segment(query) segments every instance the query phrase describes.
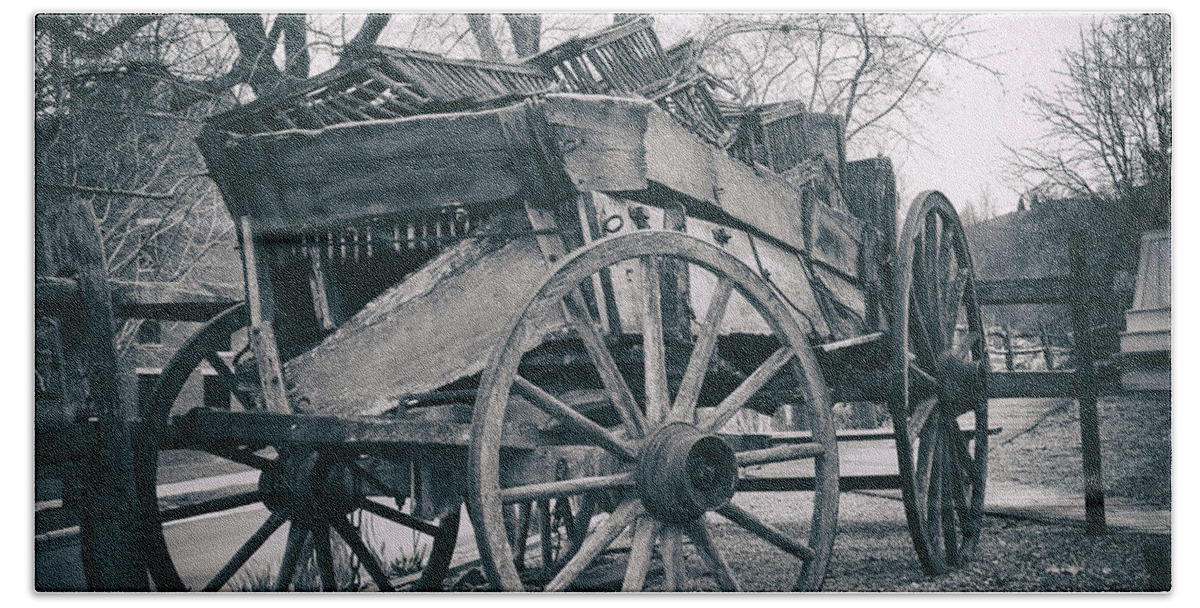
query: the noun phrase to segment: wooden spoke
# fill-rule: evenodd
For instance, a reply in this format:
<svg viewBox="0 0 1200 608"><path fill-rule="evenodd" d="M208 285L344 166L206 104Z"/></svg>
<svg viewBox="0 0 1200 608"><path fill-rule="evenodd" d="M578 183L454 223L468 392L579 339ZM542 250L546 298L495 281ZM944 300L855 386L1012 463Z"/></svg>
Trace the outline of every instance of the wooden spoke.
<svg viewBox="0 0 1200 608"><path fill-rule="evenodd" d="M362 541L358 531L349 521L339 518L334 518L329 521L334 528L347 544L371 577L380 591L390 591L394 590L389 578L383 570L379 562Z"/></svg>
<svg viewBox="0 0 1200 608"><path fill-rule="evenodd" d="M953 248L954 232L944 217L939 217L940 222L939 231L936 272L937 282L937 297L934 302L937 306L932 309L938 317L938 329L941 335L943 349L951 343L958 310L957 304L950 304L956 292L954 286L958 278L953 269L955 264ZM948 323L949 332L945 331Z"/></svg>
<svg viewBox="0 0 1200 608"><path fill-rule="evenodd" d="M932 213L926 216L925 229L922 242L923 246L922 266L921 270L923 308L936 316L940 309L938 305L941 282L938 275L939 265L938 255L940 250L939 246L938 221L936 214ZM935 353L939 351L942 342L938 333L929 334ZM938 332L938 319L925 319L932 323L926 327L932 332Z"/></svg>
<svg viewBox="0 0 1200 608"><path fill-rule="evenodd" d="M238 550L212 580L205 586L204 591L219 591L232 577L262 546L266 541L287 520L272 512L266 520Z"/></svg>
<svg viewBox="0 0 1200 608"><path fill-rule="evenodd" d="M642 293L641 310L643 346L645 399L647 421L651 429L657 427L665 417L670 400L666 374L665 346L663 336L663 317L661 302L661 278L659 258L651 255L640 259L642 283L641 288Z"/></svg>
<svg viewBox="0 0 1200 608"><path fill-rule="evenodd" d="M513 386L534 405L557 420L585 437L596 445L628 461L636 460L635 450L603 427L587 418L556 397L519 375L515 378Z"/></svg>
<svg viewBox="0 0 1200 608"><path fill-rule="evenodd" d="M960 500L960 495L962 488L962 473L953 463L953 457L946 445L941 450L941 470L940 514L946 557L952 564L957 564L960 560L958 548L959 539L958 527L956 519L956 507Z"/></svg>
<svg viewBox="0 0 1200 608"><path fill-rule="evenodd" d="M825 453L825 447L818 443L798 443L800 444L783 445L770 448L740 452L736 454L738 466L749 466L817 457Z"/></svg>
<svg viewBox="0 0 1200 608"><path fill-rule="evenodd" d="M721 277L714 291L690 357L671 412L671 420L695 423L695 409L718 339L723 318L733 290L733 283L726 277Z"/></svg>
<svg viewBox="0 0 1200 608"><path fill-rule="evenodd" d="M715 409L714 417L705 423L705 432L715 432L725 425L745 404L752 397L772 379L795 355L791 348L785 346L777 350L728 396Z"/></svg>
<svg viewBox="0 0 1200 608"><path fill-rule="evenodd" d="M916 471L916 503L920 509L928 504L934 459L933 458L937 440L942 435L931 425L927 425L920 435L920 441L918 448Z"/></svg>
<svg viewBox="0 0 1200 608"><path fill-rule="evenodd" d="M925 319L915 291L910 299L909 320L910 339L916 350L918 364L928 370L936 370L937 348L929 331L929 327Z"/></svg>
<svg viewBox="0 0 1200 608"><path fill-rule="evenodd" d="M683 553L682 529L674 525L666 525L661 532L660 550L664 566L666 591L679 591L688 577L686 564Z"/></svg>
<svg viewBox="0 0 1200 608"><path fill-rule="evenodd" d="M260 502L264 499L267 493L256 490L207 500L201 502L164 510L159 513L159 522L164 523L231 509Z"/></svg>
<svg viewBox="0 0 1200 608"><path fill-rule="evenodd" d="M511 527L509 531L509 542L513 549L513 555L514 561L520 568L524 568L525 554L528 544L529 527L531 518L532 503L524 503L511 506L512 511L506 511L506 524L509 520L507 514L511 513Z"/></svg>
<svg viewBox="0 0 1200 608"><path fill-rule="evenodd" d="M639 500L633 499L622 504L586 538L578 551L546 586L545 590L550 592L566 590L582 571L630 525L644 512L644 508Z"/></svg>
<svg viewBox="0 0 1200 608"><path fill-rule="evenodd" d="M946 344L951 346L956 330L959 312L967 283L971 276L970 269L959 267L956 272L952 282L948 287L948 292L941 309L943 317L943 326L946 330Z"/></svg>
<svg viewBox="0 0 1200 608"><path fill-rule="evenodd" d="M228 368L217 352L213 351L207 353L205 358L213 369L217 372L222 384L227 391L236 398L243 408L249 410L255 407L253 400L246 397L241 391L237 390L237 381L234 372Z"/></svg>
<svg viewBox="0 0 1200 608"><path fill-rule="evenodd" d="M957 467L965 474L972 485L978 485L980 481L975 461L969 450L967 440L955 422L947 421L949 425L947 432L950 449Z"/></svg>
<svg viewBox="0 0 1200 608"><path fill-rule="evenodd" d="M721 590L736 592L741 591L740 586L728 563L724 558L710 536L706 524L702 518L687 525L686 530L696 547L700 555L714 575Z"/></svg>
<svg viewBox="0 0 1200 608"><path fill-rule="evenodd" d="M309 530L293 520L289 529L287 540L279 572L275 582L274 591L287 591L291 585L301 555L301 551L309 535Z"/></svg>
<svg viewBox="0 0 1200 608"><path fill-rule="evenodd" d="M501 493L502 499L505 504L528 502L534 500L568 496L590 491L609 489L634 485L634 473L630 471L611 475L585 477L505 488Z"/></svg>
<svg viewBox="0 0 1200 608"><path fill-rule="evenodd" d="M928 391L932 391L937 389L939 384L938 380L927 372L919 367L914 360L909 360L908 370L910 375L910 379L916 381L920 384L922 388Z"/></svg>
<svg viewBox="0 0 1200 608"><path fill-rule="evenodd" d="M806 545L792 539L784 533L762 521L752 514L730 502L716 511L743 528L784 551L802 560L807 561L812 559L814 555L813 551Z"/></svg>
<svg viewBox="0 0 1200 608"><path fill-rule="evenodd" d="M427 535L432 536L438 535L441 531L440 527L416 517L375 501L369 499L365 497L358 497L357 506L362 509L389 520Z"/></svg>
<svg viewBox="0 0 1200 608"><path fill-rule="evenodd" d="M316 562L322 585L322 590L328 592L337 591L337 585L331 546L331 541L328 525L320 524L312 528L312 540L315 551Z"/></svg>
<svg viewBox="0 0 1200 608"><path fill-rule="evenodd" d="M937 406L938 400L936 396L930 396L919 401L913 409L908 422L908 431L909 445L915 445L919 437L923 438L923 433L929 421L930 416Z"/></svg>
<svg viewBox="0 0 1200 608"><path fill-rule="evenodd" d="M645 418L617 365L613 356L605 344L602 336L591 321L578 289L564 299L568 320L579 336L612 402L618 411L631 437L645 436L646 428Z"/></svg>
<svg viewBox="0 0 1200 608"><path fill-rule="evenodd" d="M637 519L622 588L622 592L635 592L643 589L652 556L654 544L662 524L653 518L644 516Z"/></svg>
<svg viewBox="0 0 1200 608"><path fill-rule="evenodd" d="M944 447L941 441L943 434L940 428L933 428L930 433L935 437L933 448L930 454L930 473L925 516L926 516L931 548L935 554L936 558L945 560L946 555L945 550L942 505L944 473Z"/></svg>
<svg viewBox="0 0 1200 608"><path fill-rule="evenodd" d="M540 544L542 556L542 564L544 568L550 569L556 561L554 555L553 529L552 512L549 499L544 499L537 502L538 511L540 520Z"/></svg>

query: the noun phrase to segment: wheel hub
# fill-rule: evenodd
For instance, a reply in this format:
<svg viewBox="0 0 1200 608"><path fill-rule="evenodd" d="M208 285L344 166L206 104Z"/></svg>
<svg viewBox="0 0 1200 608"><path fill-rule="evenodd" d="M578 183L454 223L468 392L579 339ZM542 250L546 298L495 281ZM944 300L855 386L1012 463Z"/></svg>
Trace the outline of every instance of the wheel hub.
<svg viewBox="0 0 1200 608"><path fill-rule="evenodd" d="M646 509L662 521L680 523L694 520L708 511L721 507L731 499L736 489L737 479L737 467L736 456L728 444L718 436L702 434L695 426L683 423L672 423L656 431L647 442L639 459L636 475L636 487Z"/></svg>
<svg viewBox="0 0 1200 608"><path fill-rule="evenodd" d="M939 401L951 416L956 416L973 410L975 404L984 391L981 363L964 361L948 352L942 354L937 361Z"/></svg>
<svg viewBox="0 0 1200 608"><path fill-rule="evenodd" d="M354 489L342 465L322 459L316 452L301 452L287 455L281 459L281 465L263 472L259 481L260 490L265 493L264 503L269 509L290 519L302 521L314 521L326 520L332 517L342 517L356 508Z"/></svg>

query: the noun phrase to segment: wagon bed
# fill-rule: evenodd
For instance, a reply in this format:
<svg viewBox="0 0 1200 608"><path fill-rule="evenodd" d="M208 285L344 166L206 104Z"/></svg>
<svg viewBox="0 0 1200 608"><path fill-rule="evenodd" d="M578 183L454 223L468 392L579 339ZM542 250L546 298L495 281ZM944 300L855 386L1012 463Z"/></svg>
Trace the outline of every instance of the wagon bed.
<svg viewBox="0 0 1200 608"><path fill-rule="evenodd" d="M216 319L181 350L158 386L139 469L153 577L161 589L182 587L162 538L161 523L197 510L162 510L153 492L158 451L195 448L263 470L259 490L205 504L201 511L262 500L272 515L207 586L219 589L283 522L292 522L279 584L286 589L300 555L314 542L324 585L334 585L327 540L332 530L345 539L381 589L392 586L347 518L367 511L430 536L434 546L418 588L436 588L445 572L465 495L487 577L494 587L565 589L614 542L629 542L623 589L642 589L657 546L669 590L688 577L681 539L689 537L716 588L740 588L712 537L712 512L799 561L796 589L819 589L833 544L839 483L832 402L888 402L893 428L873 436L895 441L909 526L921 561L931 573L946 572L968 556L978 537L986 464L987 423L978 310L969 255L954 210L940 193L926 193L914 204L895 250L895 182L885 158L845 163L840 122L793 105L753 109L696 129L678 98L709 99L703 86L652 100L549 91L526 66L503 89L471 101L399 80L402 60L434 61L423 55L384 53L366 64L212 121L200 137L201 150L239 228L248 302ZM784 489L813 492L800 514L807 538L784 533L730 501L737 492ZM204 360L218 372L244 411L171 412L180 387ZM658 46L637 23L575 49L611 62L625 41L648 53ZM739 474L743 468L800 461L811 473L772 485ZM541 565L527 571L531 521L539 519ZM771 419L780 410L799 433L774 434ZM490 66L445 62L455 79ZM685 65L670 81L698 87ZM367 103L352 121L335 106ZM405 110L394 103L410 91L420 103ZM634 91L660 91L662 79ZM740 136L717 135L733 123Z"/></svg>

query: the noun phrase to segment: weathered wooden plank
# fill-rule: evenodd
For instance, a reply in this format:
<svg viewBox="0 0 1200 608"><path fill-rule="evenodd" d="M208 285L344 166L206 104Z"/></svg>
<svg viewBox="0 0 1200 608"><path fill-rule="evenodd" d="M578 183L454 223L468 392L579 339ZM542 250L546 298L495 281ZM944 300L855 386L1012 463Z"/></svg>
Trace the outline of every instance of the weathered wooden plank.
<svg viewBox="0 0 1200 608"><path fill-rule="evenodd" d="M233 412L197 409L175 420L181 440L190 445L265 443L273 445L300 444L353 451L375 447L442 446L468 447L472 441L471 424L428 419L410 420L381 417L359 417L279 414L267 412ZM505 430L503 447L517 449L533 449L546 442L539 432L529 427L512 427Z"/></svg>
<svg viewBox="0 0 1200 608"><path fill-rule="evenodd" d="M180 321L205 321L242 300L242 294L235 284L218 284L188 285L175 283L110 280L109 286L115 318L154 319ZM70 278L38 276L35 282L36 305L35 310L38 316L59 316L77 312L81 304L78 282Z"/></svg>
<svg viewBox="0 0 1200 608"><path fill-rule="evenodd" d="M289 395L296 406L304 411L343 415L372 415L396 406L400 395L426 392L481 370L489 354L504 339L513 315L545 277L548 269L534 237L518 237L506 243L497 238L468 239L454 246L405 281L381 295L313 349L287 362L287 377L295 384ZM548 332L563 326L561 313L553 313L540 328Z"/></svg>
<svg viewBox="0 0 1200 608"><path fill-rule="evenodd" d="M762 276L772 283L784 297L786 302L796 309L796 318L805 320L810 330L821 336L829 335L829 328L815 296L805 265L797 255L762 239L757 239L755 245L761 265Z"/></svg>
<svg viewBox="0 0 1200 608"><path fill-rule="evenodd" d="M108 287L108 275L102 241L91 204L86 199L53 198L54 234L41 235L48 240L53 239L56 248L53 262L61 268L72 268L79 288L80 304L76 311L61 318L59 327L64 357L64 402L68 411L93 421L94 450L90 457L79 462L79 477L87 481L81 485L80 510L81 555L89 589L101 591L134 591L147 589L143 556L140 550L140 525L137 510L130 508L135 502L129 411L121 401L118 386L118 363L114 347L112 302Z"/></svg>
<svg viewBox="0 0 1200 608"><path fill-rule="evenodd" d="M273 412L292 413L291 408L286 396L284 378L274 331L274 300L269 265L258 256L259 244L251 218L243 215L240 222L240 234L247 299L249 311L249 340L254 356L266 407Z"/></svg>
<svg viewBox="0 0 1200 608"><path fill-rule="evenodd" d="M878 230L883 236L883 243L891 244L895 242L897 204L895 178L890 158L873 158L846 163L846 174L843 181L847 198L847 205L853 214Z"/></svg>
<svg viewBox="0 0 1200 608"><path fill-rule="evenodd" d="M230 147L221 162L222 176L238 205L257 219L262 230L271 232L293 230L350 219L455 204L467 205L507 199L518 195L531 180L512 160L512 153L531 148L530 140L516 141L502 128L500 112L525 112L523 105L496 111L427 116L342 125L311 131L296 130L248 137ZM257 196L243 184L271 183L276 191Z"/></svg>
<svg viewBox="0 0 1200 608"><path fill-rule="evenodd" d="M572 182L580 190L628 191L645 189L647 184L646 150L644 140L647 127L648 114L658 109L651 102L609 97L562 94L546 96L544 109L547 121L555 132L564 167Z"/></svg>
<svg viewBox="0 0 1200 608"><path fill-rule="evenodd" d="M713 149L680 125L664 111L649 111L645 141L647 178L699 201L713 202L716 177L713 168L713 154L725 156L723 152Z"/></svg>
<svg viewBox="0 0 1200 608"><path fill-rule="evenodd" d="M1070 371L1050 371L1046 372L992 372L988 377L988 398L999 398L1074 397L1074 373Z"/></svg>
<svg viewBox="0 0 1200 608"><path fill-rule="evenodd" d="M689 235L708 243L716 245L735 257L758 274L760 269L757 257L746 232L692 217L688 219L687 230ZM721 326L721 336L736 333L747 333L763 335L772 333L759 313L735 290L728 304ZM690 272L691 307L695 311L707 310L707 305L717 285L717 277L706 270L692 266Z"/></svg>
<svg viewBox="0 0 1200 608"><path fill-rule="evenodd" d="M769 172L759 172L723 154L714 154L712 158L716 179L716 202L721 209L735 218L797 249L805 249L806 243L802 230L802 218L801 193L781 178Z"/></svg>
<svg viewBox="0 0 1200 608"><path fill-rule="evenodd" d="M857 278L859 274L859 258L862 246L862 238L863 222L856 217L829 207L818 201L812 204L807 243L807 248L814 262L823 263L850 277Z"/></svg>
<svg viewBox="0 0 1200 608"><path fill-rule="evenodd" d="M851 311L861 319L865 319L866 311L865 295L861 288L838 273L814 263L812 267L813 276L818 280L829 290L836 301Z"/></svg>
<svg viewBox="0 0 1200 608"><path fill-rule="evenodd" d="M737 491L742 492L769 492L814 491L814 479L810 477L743 477L738 480ZM895 489L900 487L900 475L853 475L841 476L838 481L840 491Z"/></svg>
<svg viewBox="0 0 1200 608"><path fill-rule="evenodd" d="M980 280L976 282L976 292L981 305L1021 304L1026 303L1065 303L1070 301L1071 295L1068 285L1069 277L1042 277L1038 278L1006 279L994 279Z"/></svg>
<svg viewBox="0 0 1200 608"><path fill-rule="evenodd" d="M242 289L237 284L209 283L195 285L155 282L132 282L113 280L110 284L114 302L114 314L119 318L138 318L180 321L206 321L233 305L243 301Z"/></svg>

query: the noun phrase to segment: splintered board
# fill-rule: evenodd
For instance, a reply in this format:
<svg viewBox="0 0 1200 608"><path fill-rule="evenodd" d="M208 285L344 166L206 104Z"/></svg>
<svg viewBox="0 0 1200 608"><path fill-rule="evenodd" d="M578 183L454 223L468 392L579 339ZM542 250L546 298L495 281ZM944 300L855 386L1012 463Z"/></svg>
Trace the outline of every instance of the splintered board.
<svg viewBox="0 0 1200 608"><path fill-rule="evenodd" d="M515 198L540 179L514 158L527 153L534 145L529 131L509 128L526 111L523 105L498 110L424 116L339 125L313 130L291 130L231 139L207 130L199 143L233 213L253 215L261 231L284 234L339 222L448 205L466 206Z"/></svg>
<svg viewBox="0 0 1200 608"><path fill-rule="evenodd" d="M478 238L464 240L379 297L314 348L286 363L286 376L292 383L288 395L295 408L312 413L358 415L374 415L395 406L399 395L429 391L482 370L491 352L508 337L512 321L547 275L549 270L534 236L522 236L510 240ZM550 310L539 328L544 334L529 337L531 347L545 335L565 326L561 313Z"/></svg>

